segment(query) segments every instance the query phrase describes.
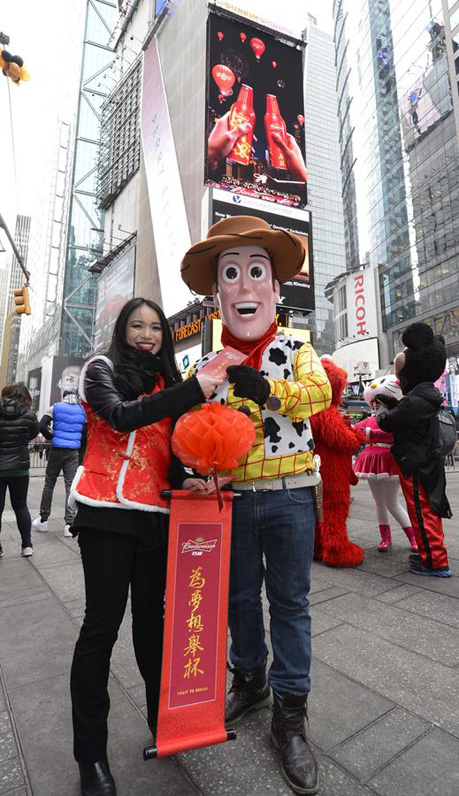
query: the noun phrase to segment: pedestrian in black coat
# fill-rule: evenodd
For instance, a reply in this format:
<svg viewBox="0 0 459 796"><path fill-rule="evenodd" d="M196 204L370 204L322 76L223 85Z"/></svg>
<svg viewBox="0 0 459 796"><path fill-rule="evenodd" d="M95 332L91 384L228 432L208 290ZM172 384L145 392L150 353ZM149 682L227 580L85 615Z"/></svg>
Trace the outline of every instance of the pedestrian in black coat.
<svg viewBox="0 0 459 796"><path fill-rule="evenodd" d="M29 442L38 435L38 422L36 414L32 409L32 398L24 383L20 382L15 384L8 384L2 390L0 402L0 529L6 494L8 488L12 507L15 513L18 527L21 537L21 552L23 556L32 556L33 548L31 541L31 519L27 504L27 494L28 490L30 461L29 456ZM0 543L0 557L3 556L3 549Z"/></svg>

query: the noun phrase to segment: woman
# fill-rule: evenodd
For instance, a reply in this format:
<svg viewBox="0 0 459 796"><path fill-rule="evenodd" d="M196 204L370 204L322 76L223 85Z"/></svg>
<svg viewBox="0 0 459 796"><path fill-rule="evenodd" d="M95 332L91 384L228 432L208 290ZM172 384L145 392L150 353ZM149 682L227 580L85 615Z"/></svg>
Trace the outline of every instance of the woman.
<svg viewBox="0 0 459 796"><path fill-rule="evenodd" d="M37 436L39 426L36 414L32 409L32 398L24 383L20 382L15 384L8 384L2 390L0 402L0 529L7 487L8 487L12 507L15 513L18 527L21 537L21 555L27 558L33 554L33 547L31 541L31 518L27 505L27 497L29 481L29 442ZM3 549L0 543L0 557L3 557Z"/></svg>
<svg viewBox="0 0 459 796"><path fill-rule="evenodd" d="M359 479L367 481L374 500L381 539L377 549L381 552L385 552L392 546L392 540L389 515L391 515L404 531L414 552L418 551L415 535L406 509L400 502L399 472L391 448L394 442L392 434L385 432L378 428L375 414L383 404L377 399L384 395L391 399L399 400L402 396L399 381L396 376L391 374L373 380L364 390L364 399L373 412L371 416L355 424L353 428L360 428L366 435L368 443L357 458L354 467L355 474Z"/></svg>
<svg viewBox="0 0 459 796"><path fill-rule="evenodd" d="M163 489L178 488L205 490L204 481L187 477L184 467L171 455L170 440L173 420L211 395L220 380L204 375L194 377L182 383L174 358L172 338L165 316L158 305L141 297L127 301L117 320L107 356L97 356L84 367L80 379L80 393L87 416L88 436L85 457L72 486L72 498L79 508L71 530L79 539L86 586L86 613L74 654L71 677L75 758L79 764L83 796L107 795L117 793L106 755L109 702L107 686L111 653L125 610L130 585L131 589L134 649L139 669L145 682L149 727L155 732L159 697L163 625L163 604L166 574L168 503L161 495Z"/></svg>

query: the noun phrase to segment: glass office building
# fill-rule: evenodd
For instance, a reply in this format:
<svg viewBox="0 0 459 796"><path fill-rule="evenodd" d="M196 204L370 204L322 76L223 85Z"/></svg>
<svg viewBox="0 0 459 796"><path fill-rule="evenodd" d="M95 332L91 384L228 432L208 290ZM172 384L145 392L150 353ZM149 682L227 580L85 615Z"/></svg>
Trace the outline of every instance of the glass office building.
<svg viewBox="0 0 459 796"><path fill-rule="evenodd" d="M457 125L453 102L457 68L455 35L459 39L459 4L440 0L420 0L403 4L395 0L363 0L360 11L357 54L352 66L358 70L360 114L355 118L354 148L361 163L359 173L366 200L357 204L357 220L360 226L364 217L368 228L369 261L379 267L383 324L388 336L390 357L399 347L403 329L414 320L425 320L446 337L449 353L459 352L459 232L454 222L457 214L459 194L459 170ZM335 3L335 21L337 34L340 28L339 13L355 11L350 0ZM446 9L452 17L456 11L455 27L444 23ZM335 34L337 59L345 46Z"/></svg>
<svg viewBox="0 0 459 796"><path fill-rule="evenodd" d="M311 23L307 35L305 82L305 127L308 180L308 199L312 212L315 290L314 345L321 354L331 354L335 347L333 313L333 307L325 295L325 286L346 268L343 208L340 163L339 133L337 113L336 75L332 37Z"/></svg>
<svg viewBox="0 0 459 796"><path fill-rule="evenodd" d="M335 0L333 10L335 23L334 32L336 79L336 87L338 104L339 136L341 160L342 194L343 204L346 259L346 269L350 269L360 264L355 177L354 165L355 167L353 108L353 99L350 83L352 75L352 68L348 54L349 42L347 35L347 15L343 6L343 0Z"/></svg>

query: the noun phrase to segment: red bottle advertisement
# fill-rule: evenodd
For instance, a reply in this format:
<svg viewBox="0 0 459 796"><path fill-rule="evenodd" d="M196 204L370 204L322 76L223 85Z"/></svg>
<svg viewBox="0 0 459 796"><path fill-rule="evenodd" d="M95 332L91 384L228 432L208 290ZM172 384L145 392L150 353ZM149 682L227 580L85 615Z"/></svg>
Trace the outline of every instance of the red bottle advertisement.
<svg viewBox="0 0 459 796"><path fill-rule="evenodd" d="M286 128L286 124L280 113L276 95L266 94L266 113L264 118L266 138L269 154L269 163L272 168L287 170L287 166L283 152L273 139L273 133L276 134L287 143Z"/></svg>
<svg viewBox="0 0 459 796"><path fill-rule="evenodd" d="M245 166L249 164L252 150L252 140L256 117L253 108L253 90L251 86L242 84L237 100L231 107L228 123L230 129L234 129L238 125L246 123L250 123L251 127L250 131L245 134L240 136L228 157L229 160Z"/></svg>

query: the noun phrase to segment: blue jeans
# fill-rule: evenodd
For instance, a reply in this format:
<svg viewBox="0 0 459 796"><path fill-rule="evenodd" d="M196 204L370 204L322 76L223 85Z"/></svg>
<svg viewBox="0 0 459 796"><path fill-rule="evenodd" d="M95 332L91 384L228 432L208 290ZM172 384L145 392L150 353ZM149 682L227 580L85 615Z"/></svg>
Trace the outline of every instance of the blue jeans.
<svg viewBox="0 0 459 796"><path fill-rule="evenodd" d="M308 594L310 587L310 573L314 547L315 513L311 487L303 487L291 490L267 491L256 492L242 490L241 497L234 500L233 509L229 612L229 623L232 640L230 655L233 665L246 674L250 674L265 662L268 652L265 640L261 593L264 577L269 605L273 661L269 671L269 684L280 697L287 693L304 694L310 691L311 631Z"/></svg>

